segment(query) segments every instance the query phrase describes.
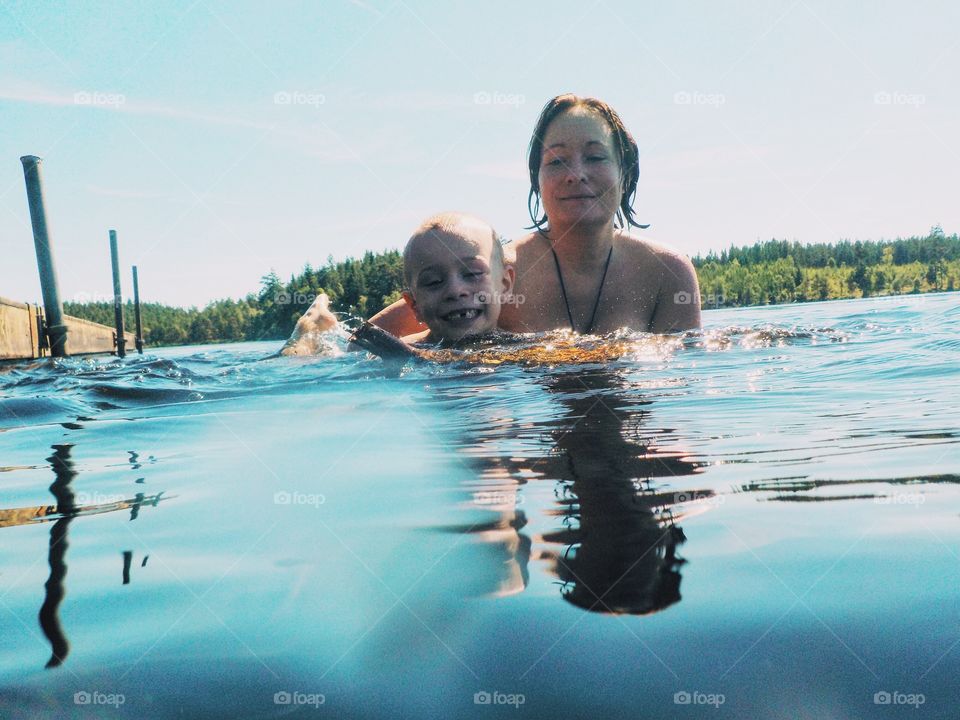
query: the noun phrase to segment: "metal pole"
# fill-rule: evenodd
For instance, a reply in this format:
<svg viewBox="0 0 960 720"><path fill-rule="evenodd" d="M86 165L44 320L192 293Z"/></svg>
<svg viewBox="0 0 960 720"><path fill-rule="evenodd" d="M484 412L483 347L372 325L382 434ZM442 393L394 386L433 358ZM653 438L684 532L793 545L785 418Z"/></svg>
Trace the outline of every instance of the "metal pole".
<svg viewBox="0 0 960 720"><path fill-rule="evenodd" d="M23 168L33 232L46 321L45 331L48 338L52 357L65 357L67 329L63 319L63 309L59 291L58 281L48 229L43 196L40 168L41 158L30 155L20 157Z"/></svg>
<svg viewBox="0 0 960 720"><path fill-rule="evenodd" d="M140 299L139 296L138 271L137 266L132 266L133 281L134 303L136 334L135 341L137 352L142 354L144 345L143 340Z"/></svg>
<svg viewBox="0 0 960 720"><path fill-rule="evenodd" d="M113 280L117 355L121 358L125 356L125 343L123 313L121 290L117 239L116 231L111 229L109 232Z"/></svg>

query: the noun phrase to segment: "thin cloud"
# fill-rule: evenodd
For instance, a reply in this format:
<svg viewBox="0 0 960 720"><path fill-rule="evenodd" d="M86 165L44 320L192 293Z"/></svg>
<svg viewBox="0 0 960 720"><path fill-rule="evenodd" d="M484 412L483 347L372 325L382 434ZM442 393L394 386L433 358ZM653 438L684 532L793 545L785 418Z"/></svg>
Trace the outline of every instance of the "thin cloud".
<svg viewBox="0 0 960 720"><path fill-rule="evenodd" d="M528 171L524 164L519 162L505 162L501 163L486 163L469 165L465 169L466 174L501 179L522 181L525 182L529 179Z"/></svg>
<svg viewBox="0 0 960 720"><path fill-rule="evenodd" d="M375 14L378 18L382 18L384 16L382 12L367 3L366 3L361 0L349 0L349 4L353 5L371 13Z"/></svg>
<svg viewBox="0 0 960 720"><path fill-rule="evenodd" d="M116 112L126 114L172 118L223 126L240 127L259 130L268 130L274 128L273 124L249 120L235 116L217 115L164 105L144 103L128 100L123 94L104 91L81 90L74 93L60 93L40 88L20 89L1 88L0 93L0 100L61 107L72 107L84 111ZM100 95L105 99L99 103L94 97L88 103L77 99L80 95L89 97Z"/></svg>
<svg viewBox="0 0 960 720"><path fill-rule="evenodd" d="M90 184L86 184L85 189L90 193L101 196L128 199L163 199L169 196L162 193L147 191L142 191L131 189L107 188Z"/></svg>

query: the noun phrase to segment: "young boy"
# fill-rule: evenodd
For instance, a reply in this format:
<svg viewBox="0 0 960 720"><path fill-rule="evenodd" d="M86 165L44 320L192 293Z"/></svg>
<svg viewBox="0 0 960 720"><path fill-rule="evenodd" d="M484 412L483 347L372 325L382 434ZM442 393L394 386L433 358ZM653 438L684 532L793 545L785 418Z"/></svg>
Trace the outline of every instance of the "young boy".
<svg viewBox="0 0 960 720"><path fill-rule="evenodd" d="M503 250L496 233L490 225L477 218L460 213L445 213L428 218L416 230L404 249L404 277L406 288L402 295L419 320L428 327L426 331L399 340L366 323L351 339L376 354L387 355L418 354L409 343L427 343L449 346L495 332L502 304L513 288L515 270L505 262ZM298 322L293 334L279 354L286 355L316 354L320 348L318 334L336 328L338 323L329 309L327 296L321 295Z"/></svg>

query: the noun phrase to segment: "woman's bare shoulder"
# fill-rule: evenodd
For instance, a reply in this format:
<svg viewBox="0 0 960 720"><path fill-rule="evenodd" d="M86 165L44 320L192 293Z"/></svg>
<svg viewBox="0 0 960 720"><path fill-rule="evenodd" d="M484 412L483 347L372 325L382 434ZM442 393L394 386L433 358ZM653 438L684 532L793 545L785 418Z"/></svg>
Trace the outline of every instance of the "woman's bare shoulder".
<svg viewBox="0 0 960 720"><path fill-rule="evenodd" d="M646 278L647 287L656 286L656 308L648 326L651 332L664 333L701 327L699 285L696 270L688 256L667 245L625 233L620 233L618 237L621 244L633 256L628 262L642 268L646 268L650 274L641 272L640 276Z"/></svg>
<svg viewBox="0 0 960 720"><path fill-rule="evenodd" d="M646 238L620 231L618 235L619 245L627 251L631 264L635 262L639 266L654 269L663 277L663 285L674 286L689 291L697 285L697 275L691 259L685 254L669 245Z"/></svg>
<svg viewBox="0 0 960 720"><path fill-rule="evenodd" d="M690 264L690 259L680 251L666 244L620 230L617 234L617 239L621 247L633 254L640 256L645 255L671 264L678 263L684 265Z"/></svg>
<svg viewBox="0 0 960 720"><path fill-rule="evenodd" d="M522 255L540 242L537 232L530 232L504 245L504 251L506 260L511 263L516 262L518 255Z"/></svg>

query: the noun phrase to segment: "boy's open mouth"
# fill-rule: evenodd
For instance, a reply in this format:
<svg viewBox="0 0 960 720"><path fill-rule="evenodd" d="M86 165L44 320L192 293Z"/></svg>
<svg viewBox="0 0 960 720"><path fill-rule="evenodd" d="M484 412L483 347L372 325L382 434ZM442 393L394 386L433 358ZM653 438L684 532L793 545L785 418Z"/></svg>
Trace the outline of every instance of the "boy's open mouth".
<svg viewBox="0 0 960 720"><path fill-rule="evenodd" d="M441 316L444 321L453 322L471 320L477 317L481 314L482 310L475 308L462 308L464 309L455 310Z"/></svg>

